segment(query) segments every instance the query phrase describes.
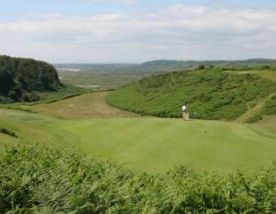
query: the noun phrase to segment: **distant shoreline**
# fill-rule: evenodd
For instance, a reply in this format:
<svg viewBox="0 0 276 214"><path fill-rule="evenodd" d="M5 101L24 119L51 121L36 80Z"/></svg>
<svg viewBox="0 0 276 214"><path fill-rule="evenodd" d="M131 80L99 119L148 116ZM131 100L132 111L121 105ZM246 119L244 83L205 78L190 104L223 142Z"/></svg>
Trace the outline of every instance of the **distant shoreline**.
<svg viewBox="0 0 276 214"><path fill-rule="evenodd" d="M65 71L76 72L80 72L81 70L81 69L67 68L57 68L57 71Z"/></svg>

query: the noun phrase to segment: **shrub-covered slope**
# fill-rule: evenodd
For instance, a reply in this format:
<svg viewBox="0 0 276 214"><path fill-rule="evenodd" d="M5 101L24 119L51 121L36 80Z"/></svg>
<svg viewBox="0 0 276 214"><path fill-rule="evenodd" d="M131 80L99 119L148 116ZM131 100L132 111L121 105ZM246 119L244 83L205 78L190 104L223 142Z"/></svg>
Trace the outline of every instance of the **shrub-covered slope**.
<svg viewBox="0 0 276 214"><path fill-rule="evenodd" d="M47 63L31 59L15 58L7 56L0 56L0 102L23 101L33 101L39 99L39 98L35 91L41 92L46 91L52 91L57 89L61 85L59 81L57 73L54 67Z"/></svg>
<svg viewBox="0 0 276 214"><path fill-rule="evenodd" d="M276 95L274 96L266 102L263 110L263 113L267 115L276 115Z"/></svg>
<svg viewBox="0 0 276 214"><path fill-rule="evenodd" d="M200 175L184 167L179 167L170 171L164 175L154 176L146 174L137 174L107 162L99 162L85 159L76 154L38 146L32 146L24 147L20 146L9 148L0 155L0 214L9 213L112 213L210 213L276 213L275 199L276 195L276 172L275 167L267 170L261 170L254 174L239 172L226 176L217 176L209 174Z"/></svg>
<svg viewBox="0 0 276 214"><path fill-rule="evenodd" d="M243 114L260 100L268 95L275 90L276 86L275 82L264 79L254 74L238 74L220 71L213 69L206 69L187 72L176 72L148 78L142 80L116 90L107 97L107 101L112 105L128 110L147 115L152 115L164 117L180 117L182 113L180 109L184 102L187 102L190 109L191 116L194 118L205 119L211 119L234 120Z"/></svg>

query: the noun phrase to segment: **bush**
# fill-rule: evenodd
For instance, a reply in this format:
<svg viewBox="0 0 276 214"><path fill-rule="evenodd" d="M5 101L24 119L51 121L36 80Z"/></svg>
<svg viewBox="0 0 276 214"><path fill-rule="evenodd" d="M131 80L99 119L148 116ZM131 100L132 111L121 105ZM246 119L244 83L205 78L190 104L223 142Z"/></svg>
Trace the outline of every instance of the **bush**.
<svg viewBox="0 0 276 214"><path fill-rule="evenodd" d="M85 159L77 154L40 146L21 146L8 148L0 155L0 213L103 213L230 213L276 213L276 165L269 169L260 170L254 174L238 172L223 176L208 174L201 175L185 167L178 167L162 175L137 174L113 164Z"/></svg>
<svg viewBox="0 0 276 214"><path fill-rule="evenodd" d="M204 70L205 69L205 65L199 65L198 68L200 70Z"/></svg>

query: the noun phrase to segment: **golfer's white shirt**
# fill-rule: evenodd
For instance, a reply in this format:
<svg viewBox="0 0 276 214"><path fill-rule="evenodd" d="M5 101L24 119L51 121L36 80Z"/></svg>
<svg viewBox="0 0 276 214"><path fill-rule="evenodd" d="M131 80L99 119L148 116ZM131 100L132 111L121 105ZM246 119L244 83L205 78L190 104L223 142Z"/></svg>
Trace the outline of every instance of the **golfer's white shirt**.
<svg viewBox="0 0 276 214"><path fill-rule="evenodd" d="M187 109L187 108L184 104L184 106L182 106L182 110L184 113Z"/></svg>

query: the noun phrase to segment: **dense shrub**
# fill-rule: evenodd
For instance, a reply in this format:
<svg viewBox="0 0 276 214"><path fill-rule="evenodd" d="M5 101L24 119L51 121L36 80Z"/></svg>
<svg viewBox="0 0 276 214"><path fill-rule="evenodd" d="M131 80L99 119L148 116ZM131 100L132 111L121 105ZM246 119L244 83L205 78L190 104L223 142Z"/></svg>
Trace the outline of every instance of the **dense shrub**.
<svg viewBox="0 0 276 214"><path fill-rule="evenodd" d="M37 146L20 146L6 149L0 156L0 213L102 213L229 213L276 213L276 166L266 170L261 170L254 174L239 172L224 176L208 174L201 175L185 167L178 167L162 175L137 174L107 162L99 162L92 160L87 160L76 154L54 149Z"/></svg>
<svg viewBox="0 0 276 214"><path fill-rule="evenodd" d="M266 102L264 107L263 112L264 114L271 115L276 114L276 96L274 96Z"/></svg>
<svg viewBox="0 0 276 214"><path fill-rule="evenodd" d="M215 69L209 69L186 72L176 72L158 76L147 78L116 90L107 96L108 103L114 106L139 113L143 115L151 115L165 117L180 117L181 113L180 109L184 102L187 102L190 110L190 113L193 118L206 119L215 119L232 120L237 118L247 111L250 103L255 102L269 94L276 89L276 84L272 81L263 79L253 74L240 74L223 72L223 71Z"/></svg>
<svg viewBox="0 0 276 214"><path fill-rule="evenodd" d="M6 56L0 56L0 96L6 97L15 101L32 101L40 99L35 91L53 91L60 87L61 85L58 78L57 72L53 66L44 62L38 61L31 59L14 58ZM4 99L0 99L0 101Z"/></svg>

